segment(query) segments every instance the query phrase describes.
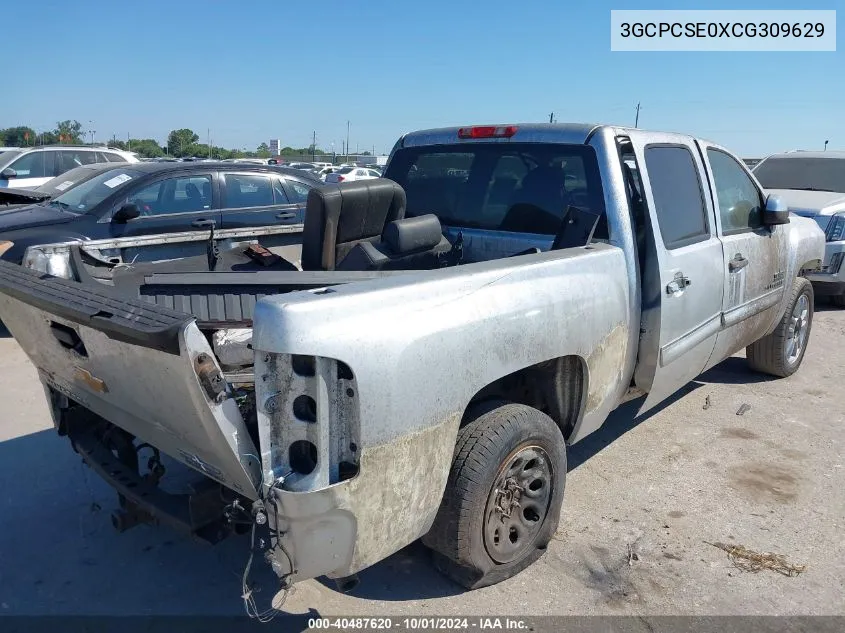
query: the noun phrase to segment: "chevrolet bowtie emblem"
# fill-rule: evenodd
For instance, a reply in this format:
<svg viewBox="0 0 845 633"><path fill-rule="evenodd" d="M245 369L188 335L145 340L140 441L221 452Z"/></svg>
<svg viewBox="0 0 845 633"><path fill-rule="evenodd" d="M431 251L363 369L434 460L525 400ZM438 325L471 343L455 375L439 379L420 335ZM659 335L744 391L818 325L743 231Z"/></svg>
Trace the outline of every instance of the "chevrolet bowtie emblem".
<svg viewBox="0 0 845 633"><path fill-rule="evenodd" d="M93 375L88 371L80 367L75 367L74 377L78 381L83 383L92 390L101 393L107 393L108 389L106 383L102 380Z"/></svg>

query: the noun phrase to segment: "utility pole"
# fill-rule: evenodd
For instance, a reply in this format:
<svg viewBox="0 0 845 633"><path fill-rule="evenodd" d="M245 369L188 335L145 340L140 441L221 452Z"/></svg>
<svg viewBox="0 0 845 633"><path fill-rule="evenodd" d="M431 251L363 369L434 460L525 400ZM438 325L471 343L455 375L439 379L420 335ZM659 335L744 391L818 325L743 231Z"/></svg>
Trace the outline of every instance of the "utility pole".
<svg viewBox="0 0 845 633"><path fill-rule="evenodd" d="M554 112L551 112L549 116L549 122L550 124L554 122Z"/></svg>
<svg viewBox="0 0 845 633"><path fill-rule="evenodd" d="M131 151L131 144L130 135L127 131L127 151Z"/></svg>
<svg viewBox="0 0 845 633"><path fill-rule="evenodd" d="M316 131L313 131L312 136L312 161L316 161Z"/></svg>
<svg viewBox="0 0 845 633"><path fill-rule="evenodd" d="M349 149L350 151L349 142L350 121L348 119L347 124L347 129L346 150L346 161L348 164L349 160Z"/></svg>
<svg viewBox="0 0 845 633"><path fill-rule="evenodd" d="M212 158L212 148L210 134L210 128L207 128L207 135L209 151L209 158Z"/></svg>
<svg viewBox="0 0 845 633"><path fill-rule="evenodd" d="M824 150L822 151L826 151L827 146L829 142L829 140L825 140L824 143Z"/></svg>
<svg viewBox="0 0 845 633"><path fill-rule="evenodd" d="M639 114L641 106L640 102L637 103L636 111L635 124L635 129L636 127L637 129L638 125Z"/></svg>

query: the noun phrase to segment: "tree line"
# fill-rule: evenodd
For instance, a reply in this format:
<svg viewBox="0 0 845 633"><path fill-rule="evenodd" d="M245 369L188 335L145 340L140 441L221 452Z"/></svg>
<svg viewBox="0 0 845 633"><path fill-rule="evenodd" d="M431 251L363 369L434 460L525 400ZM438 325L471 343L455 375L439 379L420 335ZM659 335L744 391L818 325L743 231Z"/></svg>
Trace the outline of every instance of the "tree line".
<svg viewBox="0 0 845 633"><path fill-rule="evenodd" d="M200 136L190 129L184 128L170 131L164 146L154 139L129 139L125 141L114 138L104 143L110 147L134 152L144 158L175 157L208 157L216 159L225 159L250 157L267 158L271 157L269 146L262 142L255 150L237 149L230 149L199 142ZM85 144L85 133L82 124L74 119L57 122L55 129L48 131L37 132L29 126L19 126L0 129L0 146L15 147L61 144ZM316 147L294 148L287 146L280 150L282 156L326 156L332 154Z"/></svg>

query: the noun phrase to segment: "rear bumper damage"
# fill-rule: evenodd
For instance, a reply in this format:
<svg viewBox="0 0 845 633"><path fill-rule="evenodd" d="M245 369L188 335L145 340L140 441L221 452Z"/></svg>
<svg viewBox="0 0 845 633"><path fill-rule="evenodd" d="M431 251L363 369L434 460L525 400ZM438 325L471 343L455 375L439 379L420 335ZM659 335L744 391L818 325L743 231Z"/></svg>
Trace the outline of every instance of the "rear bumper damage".
<svg viewBox="0 0 845 633"><path fill-rule="evenodd" d="M274 569L290 575L292 582L324 575L334 579L349 576L385 558L427 532L439 506L449 468L459 419L457 415L422 429L390 438L386 433L379 439L362 429L361 412L378 405L359 392L359 379L345 363L329 359L257 352L255 375L260 378L256 391L258 424L264 475L262 494L271 523L279 532L284 548L273 549ZM371 428L374 420L367 418L366 425Z"/></svg>
<svg viewBox="0 0 845 633"><path fill-rule="evenodd" d="M228 536L228 522L223 520L226 508L235 500L233 494L227 500L223 487L209 479L202 480L203 484L190 493L180 494L170 494L159 488L154 478L140 475L137 468L127 464L114 454L96 433L89 431L70 431L68 435L73 447L87 465L112 487L119 495L120 507L111 514L112 525L121 533L140 524L162 524L202 541L214 544Z"/></svg>
<svg viewBox="0 0 845 633"><path fill-rule="evenodd" d="M399 440L362 450L359 473L351 479L321 488L297 492L286 490L281 486L268 486L264 500L272 523L282 535L282 542L293 563L292 582L324 575L334 579L350 576L389 556L427 532L439 507L452 452L458 420L456 419ZM272 551L276 570L286 570L287 558L281 548ZM419 473L422 466L427 473Z"/></svg>
<svg viewBox="0 0 845 633"><path fill-rule="evenodd" d="M324 346L317 327L312 342L299 335L279 348L255 332L254 413L242 409L235 383L227 383L210 341L192 317L67 280L52 278L18 267L9 270L0 263L0 317L39 370L59 433L66 433L86 462L118 492L121 508L113 521L122 530L141 522L164 523L212 542L242 526L255 526L258 544L278 575L287 582L325 575L334 578L349 576L381 560L423 535L433 522L446 483L461 412L443 404L436 389L418 393L394 360L374 359L369 345L343 345L356 351L345 362L333 359L346 356ZM103 427L127 434L132 455L143 442L207 476L209 485L189 495L167 495L106 438ZM283 316L266 314L255 323L276 332L292 330ZM77 415L79 424L66 423Z"/></svg>

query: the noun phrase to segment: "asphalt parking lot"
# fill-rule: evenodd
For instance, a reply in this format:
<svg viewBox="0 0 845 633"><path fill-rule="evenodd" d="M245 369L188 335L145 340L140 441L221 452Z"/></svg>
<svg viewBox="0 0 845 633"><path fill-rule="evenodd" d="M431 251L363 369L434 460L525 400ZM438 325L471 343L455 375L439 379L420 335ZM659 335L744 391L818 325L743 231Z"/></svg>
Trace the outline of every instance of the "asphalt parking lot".
<svg viewBox="0 0 845 633"><path fill-rule="evenodd" d="M845 409L841 393L845 364L845 311L819 305L804 366L794 377L780 381L748 372L741 356L728 359L649 416L633 418L638 402L626 404L609 419L603 430L570 449L570 469L561 527L543 559L528 570L499 585L468 593L433 571L423 547L416 543L361 574L361 583L351 594L340 594L329 580L300 583L284 605L287 612L337 615L699 614L845 614L845 492ZM83 466L65 439L54 434L36 373L12 338L0 337L0 481L0 608L3 614L242 614L240 577L247 554L247 539L232 539L213 548L190 541L163 528L139 527L119 536L108 521L117 500L111 490ZM782 555L791 564L805 566L804 572L792 577L767 569L755 573L735 567L719 544Z"/></svg>

